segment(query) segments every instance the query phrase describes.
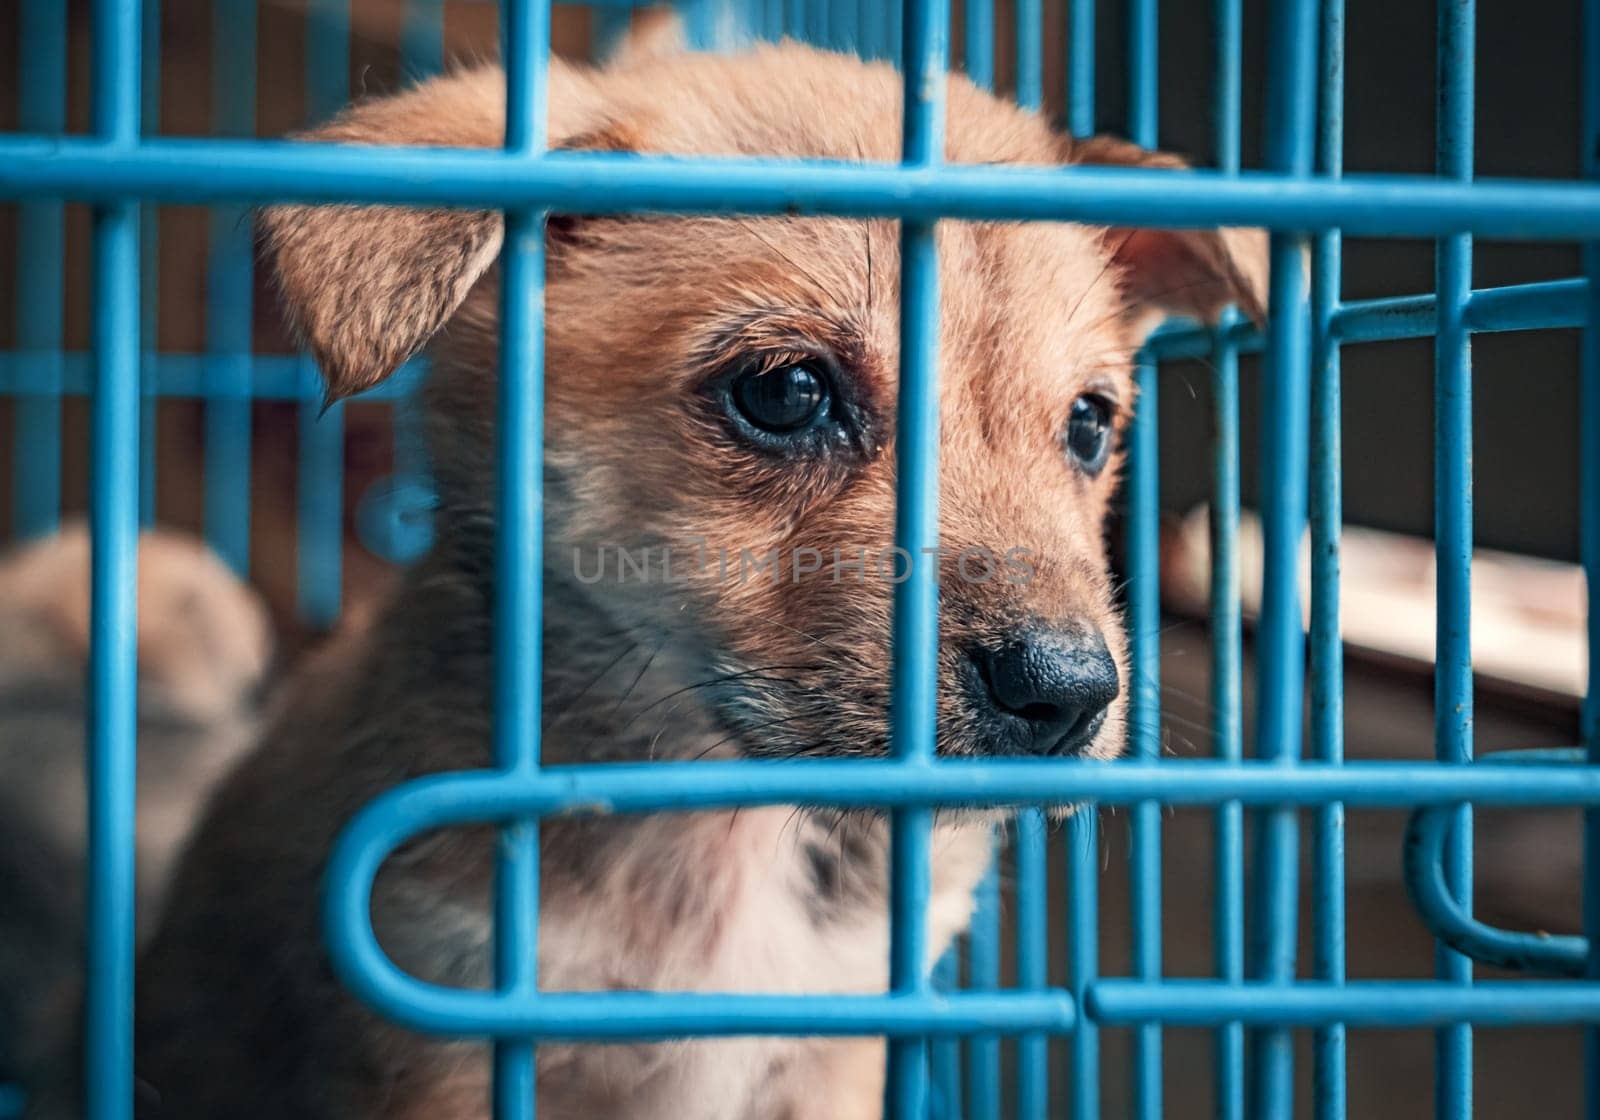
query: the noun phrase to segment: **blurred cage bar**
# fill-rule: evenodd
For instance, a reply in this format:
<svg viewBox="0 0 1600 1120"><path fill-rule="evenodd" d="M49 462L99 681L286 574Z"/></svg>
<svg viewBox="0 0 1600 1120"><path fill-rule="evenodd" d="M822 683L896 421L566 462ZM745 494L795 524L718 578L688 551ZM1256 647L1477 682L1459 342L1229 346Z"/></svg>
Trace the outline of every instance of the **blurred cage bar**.
<svg viewBox="0 0 1600 1120"><path fill-rule="evenodd" d="M401 563L426 548L426 473L409 404L422 367L326 412L309 358L260 346L248 207L282 198L486 206L506 210L501 479L500 571L511 573L498 604L496 771L431 778L388 793L350 824L329 871L327 935L336 967L360 998L410 1028L493 1039L497 1117L531 1118L537 1042L748 1033L889 1035L888 1116L1100 1116L1103 1030L1131 1031L1132 1115L1162 1116L1163 1030L1199 1027L1214 1033L1214 1115L1288 1117L1294 1106L1294 1032L1311 1032L1312 1114L1345 1116L1346 1030L1407 1027L1436 1030L1435 1116L1471 1116L1473 1026L1584 1025L1588 1116L1600 1116L1600 958L1587 941L1493 931L1471 918L1471 803L1578 808L1586 813L1585 935L1600 935L1600 772L1594 661L1578 747L1497 766L1471 765L1471 339L1474 332L1582 328L1582 552L1592 588L1600 543L1600 185L1473 179L1474 2L1439 0L1436 176L1343 175L1344 0L1269 3L1264 168L1242 168L1243 0L1215 0L1215 169L1195 172L942 168L943 71L955 52L974 82L1063 108L1072 133L1096 127L1095 0L937 2L688 0L680 6L692 45L710 49L785 35L904 64L905 163L867 167L544 155L544 71L553 29L549 0L505 0L497 17L509 89L505 154L308 152L257 141L260 32L271 0L210 3L209 139L160 136L161 0L96 0L90 17L89 130L68 130L69 7L58 0L20 0L16 21L17 128L0 139L0 198L16 204L15 320L0 366L9 419L10 532L19 539L50 531L63 510L64 428L89 399L88 490L94 535L87 1076L90 1117L131 1116L134 533L158 515L166 402L201 401L200 522L210 543L241 573L252 564L254 410L273 401L294 410L294 609L311 629L338 617L347 555L346 413L378 402L396 429L389 472L362 495L362 542ZM928 564L897 587L893 757L868 761L545 768L538 764L540 527L522 495L541 486L543 221L548 210L596 203L609 210L776 214L793 210L904 219L898 543L912 555L936 538L937 271L932 225L937 218L1269 226L1272 230L1271 326L1167 324L1142 351L1126 498L1128 615L1134 650L1130 758L1116 764L936 761L933 756L935 588ZM628 813L787 802L887 806L894 814L891 991L881 997L538 992L535 974L538 818L601 803ZM1341 347L1429 335L1435 340L1438 609L1435 762L1343 762L1339 592ZM1162 760L1156 407L1164 362L1209 360L1214 404L1211 760ZM497 914L497 992L439 990L400 974L377 947L366 908L372 878L389 851L420 830L489 820L505 829ZM1419 808L1410 873L1428 925L1440 933L1436 979L1345 980L1344 808ZM484 54L496 43L492 4L302 0L304 120L325 116L351 96L353 12L398 26L399 72L420 77L445 65L445 17L475 20ZM931 809L977 799L1023 807L1000 865L981 888L972 932L928 974L924 931ZM1214 978L1177 980L1163 970L1162 817L1175 804L1215 813ZM1263 351L1261 490L1266 582L1257 634L1254 758L1246 758L1237 532L1240 509L1240 356ZM203 339L190 351L160 346L166 244L156 204L207 210ZM1341 299L1341 236L1437 238L1437 289L1429 295L1350 302ZM1087 808L1053 831L1040 805L1129 807L1131 938L1126 975L1101 975L1099 814ZM1586 242L1583 276L1504 288L1472 289L1473 236ZM1159 141L1157 0L1126 4L1126 135L1151 147ZM88 349L67 347L68 202L91 205ZM1586 0L1583 25L1584 173L1600 175L1600 0ZM633 17L624 2L558 12L563 49L604 54ZM1306 531L1314 558L1307 639L1295 570ZM1310 870L1310 964L1298 960L1302 865ZM1551 977L1475 980L1472 957ZM1302 814L1309 820L1309 861L1299 853ZM1246 822L1256 828L1247 880Z"/></svg>

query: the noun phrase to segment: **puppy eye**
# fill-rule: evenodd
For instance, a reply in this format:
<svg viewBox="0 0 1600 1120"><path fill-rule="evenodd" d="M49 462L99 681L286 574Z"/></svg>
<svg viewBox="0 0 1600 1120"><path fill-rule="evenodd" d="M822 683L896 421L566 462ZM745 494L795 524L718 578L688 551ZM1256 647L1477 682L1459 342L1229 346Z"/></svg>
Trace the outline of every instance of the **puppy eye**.
<svg viewBox="0 0 1600 1120"><path fill-rule="evenodd" d="M769 433L784 435L807 430L826 412L829 400L828 381L816 367L803 363L796 363L763 370L752 370L739 376L731 386L732 401L745 420L755 427Z"/></svg>
<svg viewBox="0 0 1600 1120"><path fill-rule="evenodd" d="M1097 475L1103 468L1109 456L1111 445L1111 405L1101 396L1088 394L1078 398L1073 402L1063 439L1067 451L1090 476Z"/></svg>

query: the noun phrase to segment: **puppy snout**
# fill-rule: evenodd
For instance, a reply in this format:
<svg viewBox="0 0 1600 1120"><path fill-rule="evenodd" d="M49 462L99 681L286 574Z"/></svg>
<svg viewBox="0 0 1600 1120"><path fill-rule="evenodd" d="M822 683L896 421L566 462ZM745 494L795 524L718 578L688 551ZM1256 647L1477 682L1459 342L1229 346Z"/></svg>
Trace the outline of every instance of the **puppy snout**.
<svg viewBox="0 0 1600 1120"><path fill-rule="evenodd" d="M974 704L991 730L991 754L1068 755L1087 747L1102 726L1107 708L1119 693L1118 671L1101 634L1094 629L1035 626L1014 632L997 645L970 651L976 681Z"/></svg>

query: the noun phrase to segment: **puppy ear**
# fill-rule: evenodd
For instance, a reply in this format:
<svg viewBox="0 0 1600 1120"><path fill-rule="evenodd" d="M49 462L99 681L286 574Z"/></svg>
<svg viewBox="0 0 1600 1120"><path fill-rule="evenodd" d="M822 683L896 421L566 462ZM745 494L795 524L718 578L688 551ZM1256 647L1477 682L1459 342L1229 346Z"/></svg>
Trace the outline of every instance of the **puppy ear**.
<svg viewBox="0 0 1600 1120"><path fill-rule="evenodd" d="M422 348L453 314L497 257L503 233L498 213L346 206L283 206L269 209L260 221L265 251L275 267L278 287L291 327L310 349L324 375L329 404L376 385Z"/></svg>
<svg viewBox="0 0 1600 1120"><path fill-rule="evenodd" d="M286 205L266 208L258 218L262 252L273 271L290 326L311 351L323 371L329 403L375 386L421 349L446 325L497 258L504 234L499 212L349 205ZM406 92L351 107L329 123L297 138L310 141L436 147L499 147L504 141L504 80L502 70L492 66L435 79ZM551 68L551 130L560 147L620 150L638 142L631 130L592 126L602 113L598 95L585 76L554 61ZM573 218L553 221L550 236L558 241L572 230Z"/></svg>
<svg viewBox="0 0 1600 1120"><path fill-rule="evenodd" d="M1269 270L1268 238L1264 230L1232 228L1188 230L1110 228L1106 236L1130 302L1143 312L1138 319L1150 319L1152 328L1163 314L1187 315L1211 322L1230 302L1259 323L1265 317ZM1187 162L1169 153L1150 151L1116 137L1101 136L1069 143L1067 163L1187 169Z"/></svg>

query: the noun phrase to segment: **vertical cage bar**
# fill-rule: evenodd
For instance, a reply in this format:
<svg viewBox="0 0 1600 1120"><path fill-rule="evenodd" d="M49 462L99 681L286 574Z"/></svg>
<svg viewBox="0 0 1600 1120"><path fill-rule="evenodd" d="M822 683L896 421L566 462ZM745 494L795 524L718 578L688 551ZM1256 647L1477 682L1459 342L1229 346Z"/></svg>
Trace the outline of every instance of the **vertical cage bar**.
<svg viewBox="0 0 1600 1120"><path fill-rule="evenodd" d="M1083 1008L1089 985L1093 983L1099 972L1098 918L1099 914L1099 819L1095 805L1079 805L1068 824L1069 866L1068 923L1071 937L1069 962L1070 982L1078 1008ZM1091 1120L1100 1114L1099 1032L1088 1016L1080 1015L1071 1037L1070 1114L1076 1120Z"/></svg>
<svg viewBox="0 0 1600 1120"><path fill-rule="evenodd" d="M814 45L822 46L826 44L829 32L829 15L828 0L809 0L804 8L805 20L805 39Z"/></svg>
<svg viewBox="0 0 1600 1120"><path fill-rule="evenodd" d="M1309 371L1309 307L1304 265L1308 240L1304 235L1275 233L1271 237L1271 293L1261 415L1273 418L1262 430L1262 477L1260 487L1265 568L1262 611L1257 640L1257 755L1265 761L1292 767L1301 755L1305 642L1298 584L1298 557L1307 522ZM1318 20L1316 0L1287 0L1270 8L1266 161L1271 170L1298 176L1310 175L1314 160ZM1254 964L1258 978L1283 983L1294 980L1296 964L1299 822L1294 809L1268 809L1260 815L1257 847ZM1293 1088L1292 1036L1286 1028L1272 1027L1253 1032L1250 1116L1290 1116Z"/></svg>
<svg viewBox="0 0 1600 1120"><path fill-rule="evenodd" d="M1148 148L1156 147L1158 140L1159 49L1158 38L1158 0L1128 0L1128 137L1135 143Z"/></svg>
<svg viewBox="0 0 1600 1120"><path fill-rule="evenodd" d="M1241 317L1230 307L1222 316L1213 342L1213 485L1210 516L1211 576L1209 603L1212 632L1211 688L1213 752L1222 761L1238 761L1242 756L1242 632L1238 551L1240 504L1239 348L1233 330ZM1234 985L1244 980L1243 810L1238 801L1219 805L1214 813L1214 850L1216 885L1213 918L1214 968L1219 978ZM1215 11L1216 29L1215 103L1217 162L1222 173L1233 175L1240 171L1242 118L1242 0L1218 0ZM1214 1112L1218 1120L1244 1120L1244 1031L1238 1022L1220 1026L1215 1034L1214 1077Z"/></svg>
<svg viewBox="0 0 1600 1120"><path fill-rule="evenodd" d="M934 223L902 222L901 367L897 419L897 487L895 541L909 565L907 577L895 585L893 612L893 675L890 700L891 752L906 767L926 764L935 752L937 676L939 357L939 282ZM926 915L930 879L932 811L924 806L894 810L891 817L890 988L898 994L925 991L928 951ZM943 160L949 25L948 0L905 0L903 159L907 165L931 167ZM926 1113L928 1074L925 1039L911 1037L889 1041L886 1114L898 1120L919 1120Z"/></svg>
<svg viewBox="0 0 1600 1120"><path fill-rule="evenodd" d="M693 50L704 50L726 47L731 13L728 0L683 0L678 6L688 44Z"/></svg>
<svg viewBox="0 0 1600 1120"><path fill-rule="evenodd" d="M130 1120L133 1109L132 1013L134 990L134 841L136 749L136 582L138 507L140 328L139 207L123 201L95 207L93 214L93 323L94 379L90 434L91 604L88 729L88 873L85 1038L86 1115L95 1120ZM118 147L135 147L139 138L142 22L138 2L99 0L93 11L93 129L100 140Z"/></svg>
<svg viewBox="0 0 1600 1120"><path fill-rule="evenodd" d="M1042 62L1043 54L1042 31L1042 0L1015 0L1016 74L1016 102L1024 108L1037 109L1042 102Z"/></svg>
<svg viewBox="0 0 1600 1120"><path fill-rule="evenodd" d="M998 860L995 860L977 888L974 915L968 937L967 987L972 990L992 991L1000 988L1000 893ZM1000 1045L995 1035L974 1035L967 1039L966 1104L969 1120L1000 1120Z"/></svg>
<svg viewBox="0 0 1600 1120"><path fill-rule="evenodd" d="M625 37L631 25L631 9L625 6L609 4L598 4L590 9L590 43L591 57L599 62L607 59Z"/></svg>
<svg viewBox="0 0 1600 1120"><path fill-rule="evenodd" d="M301 364L301 379L306 394L299 404L298 417L297 608L302 621L321 629L332 625L341 611L342 594L344 403L334 403L325 410L320 402L315 364L307 357Z"/></svg>
<svg viewBox="0 0 1600 1120"><path fill-rule="evenodd" d="M1341 298L1342 234L1336 230L1321 233L1313 242L1313 378L1310 417L1312 447L1310 509L1312 572L1309 656L1311 679L1311 754L1319 762L1337 763L1343 761L1343 650L1340 626L1340 539L1342 520L1342 455L1341 358L1332 323ZM1320 981L1341 985L1345 979L1345 930L1344 805L1332 802L1314 810L1313 976ZM1318 165L1325 176L1342 176L1344 72L1344 0L1322 0L1321 86L1318 110ZM1313 1099L1315 1120L1343 1120L1346 1110L1346 1032L1343 1023L1317 1029L1313 1036Z"/></svg>
<svg viewBox="0 0 1600 1120"><path fill-rule="evenodd" d="M905 11L903 5L892 0L884 0L882 6L887 18L887 40L890 59L903 60L905 37L904 19Z"/></svg>
<svg viewBox="0 0 1600 1120"><path fill-rule="evenodd" d="M964 11L965 23L964 57L967 76L981 89L992 90L994 82L995 45L994 0L967 0Z"/></svg>
<svg viewBox="0 0 1600 1120"><path fill-rule="evenodd" d="M962 1113L962 1096L960 1039L954 1035L931 1040L930 1051L934 1097L932 1115L940 1120L960 1120ZM934 988L942 993L960 989L959 956L956 946L952 946L942 955L934 972Z"/></svg>
<svg viewBox="0 0 1600 1120"><path fill-rule="evenodd" d="M881 10L881 5L873 0L856 0L855 18L859 29L860 40L858 49L862 57L873 60L884 58L886 54L884 27Z"/></svg>
<svg viewBox="0 0 1600 1120"><path fill-rule="evenodd" d="M1087 990L1099 973L1099 895L1100 853L1098 807L1087 804L1078 806L1067 826L1069 965L1070 982L1078 1008L1084 1007ZM1095 77L1094 30L1095 0L1070 0L1067 111L1070 133L1080 139L1093 135L1095 115ZM1068 1090L1074 1120L1089 1120L1100 1113L1099 1027L1087 1016L1080 1016L1070 1040L1071 1072Z"/></svg>
<svg viewBox="0 0 1600 1120"><path fill-rule="evenodd" d="M1587 320L1583 333L1580 420L1581 468L1580 491L1580 547L1586 577L1588 675L1580 726L1589 764L1600 765L1600 483L1600 243L1590 242L1583 247L1584 269L1588 281ZM1582 13L1582 159L1585 176L1600 181L1600 0L1585 0ZM1591 945L1585 974L1591 981L1600 978L1600 925L1600 811L1600 807L1585 812L1585 836L1583 909L1584 931ZM1585 1116L1590 1120L1600 1120L1600 1025L1590 1025L1584 1030Z"/></svg>
<svg viewBox="0 0 1600 1120"><path fill-rule="evenodd" d="M1214 107L1216 122L1217 167L1225 174L1237 175L1241 166L1243 48L1243 0L1217 0L1215 11L1215 35L1216 41Z"/></svg>
<svg viewBox="0 0 1600 1120"><path fill-rule="evenodd" d="M1437 552L1437 619L1435 693L1435 749L1439 761L1449 764L1466 763L1472 756L1473 695L1470 641L1470 573L1472 544L1471 399L1471 342L1465 319L1465 305L1471 289L1472 245L1470 234L1443 238L1437 246L1436 275L1438 310L1435 363L1435 529ZM1437 172L1444 177L1466 181L1472 178L1475 0L1438 0L1438 63ZM1436 1032L1435 1115L1444 1120L1471 1116L1472 1035L1470 1026L1459 1023ZM1445 877L1462 909L1471 911L1472 820L1469 806L1456 808L1445 857ZM1440 945L1436 954L1436 975L1442 980L1468 985L1472 978L1472 960Z"/></svg>
<svg viewBox="0 0 1600 1120"><path fill-rule="evenodd" d="M1141 351L1135 366L1139 405L1129 434L1128 531L1128 622L1131 645L1130 734L1132 755L1143 761L1158 761L1161 749L1159 679L1159 581L1158 368L1154 358ZM1160 806L1153 802L1137 802L1132 809L1133 840L1130 858L1134 977L1149 982L1159 981L1162 972L1160 828ZM1149 1120L1162 1116L1162 1035L1159 1025L1142 1025L1134 1029L1133 1115Z"/></svg>
<svg viewBox="0 0 1600 1120"><path fill-rule="evenodd" d="M1158 760L1161 752L1160 718L1159 581L1158 369L1154 358L1142 352L1135 362L1139 403L1129 435L1130 475L1128 485L1128 587L1131 675L1130 702L1131 754L1143 760ZM1130 856L1133 973L1139 980L1159 981L1162 970L1161 892L1161 807L1153 802L1140 802L1131 807L1132 841ZM1129 136L1134 142L1150 149L1157 145L1158 0L1131 0L1128 8L1129 68ZM1132 1076L1134 1115L1143 1120L1154 1120L1162 1115L1162 1032L1158 1024L1135 1027Z"/></svg>
<svg viewBox="0 0 1600 1120"><path fill-rule="evenodd" d="M878 16L878 6L870 0L856 0L856 31L858 35L856 49L863 59L883 59L883 19Z"/></svg>
<svg viewBox="0 0 1600 1120"><path fill-rule="evenodd" d="M415 81L440 73L444 65L443 36L444 0L406 0L406 12L402 30L401 47L402 66L408 79Z"/></svg>
<svg viewBox="0 0 1600 1120"><path fill-rule="evenodd" d="M142 325L139 519L142 526L153 525L156 515L157 453L158 446L159 256L159 209L152 204L141 208L141 321ZM141 120L144 134L153 135L160 132L160 89L161 11L160 0L142 0L142 30Z"/></svg>
<svg viewBox="0 0 1600 1120"><path fill-rule="evenodd" d="M1023 990L1041 991L1048 986L1048 901L1046 836L1047 824L1042 810L1029 807L1017 816L1015 833L1017 987ZM1018 1117L1022 1120L1045 1120L1049 1113L1048 1038L1041 1034L1026 1034L1018 1037Z"/></svg>
<svg viewBox="0 0 1600 1120"><path fill-rule="evenodd" d="M1584 249L1588 294L1587 323L1584 334L1581 419L1582 437L1582 547L1586 577L1588 671L1581 727L1590 765L1600 765L1600 611L1595 605L1600 598L1600 246L1590 242ZM1586 162L1589 178L1600 176L1600 60L1600 6L1589 0L1585 7L1585 60ZM1600 809L1585 813L1584 932L1591 946L1600 945ZM1600 1120L1600 1026L1589 1025L1584 1032L1586 1086L1584 1115L1591 1120ZM1600 979L1600 952L1590 948L1585 975L1591 980Z"/></svg>
<svg viewBox="0 0 1600 1120"><path fill-rule="evenodd" d="M1220 760L1235 762L1242 757L1242 644L1238 555L1240 498L1239 465L1239 365L1237 345L1226 335L1238 316L1231 311L1222 317L1213 354L1213 488L1210 529L1212 562L1210 596L1213 655L1211 690L1214 752ZM1237 801L1220 805L1214 812L1216 885L1213 919L1214 967L1219 978L1233 985L1244 981L1243 809ZM1237 1021L1218 1027L1215 1038L1214 1113L1221 1120L1242 1120L1244 1105L1244 1031Z"/></svg>
<svg viewBox="0 0 1600 1120"><path fill-rule="evenodd" d="M426 379L427 358L420 357L413 359L423 374L395 382L406 387L394 401L391 409L392 455L391 482L384 499L389 505L386 521L388 556L407 562L416 558L431 538L415 524L419 496L431 492L420 398L421 388ZM417 80L439 73L444 66L444 0L409 0L402 32L401 59L405 74Z"/></svg>
<svg viewBox="0 0 1600 1120"><path fill-rule="evenodd" d="M15 399L12 480L14 533L24 539L48 533L58 525L61 497L61 396L65 248L62 201L52 199L23 203L18 210L16 257L16 343L51 392L21 394ZM22 0L19 13L18 125L23 131L51 135L65 132L67 101L67 8L57 0Z"/></svg>
<svg viewBox="0 0 1600 1120"><path fill-rule="evenodd" d="M508 212L502 258L501 365L499 386L494 751L497 765L507 771L526 773L538 769L540 746L542 594L543 577L542 498L544 353L544 211ZM500 990L530 999L536 992L539 897L538 824L529 818L499 830L496 876L495 953L496 982ZM502 40L507 82L505 148L522 153L543 151L547 144L547 72L549 53L549 0L505 0L502 11ZM496 1120L532 1120L535 1114L535 1046L530 1040L501 1040L494 1047L493 1101Z"/></svg>
<svg viewBox="0 0 1600 1120"><path fill-rule="evenodd" d="M297 527L297 607L302 620L317 628L331 625L340 612L342 592L344 404L340 402L324 407L313 362L305 357L301 376L304 392L298 414ZM304 78L308 116L314 120L329 116L348 100L350 32L348 4L340 3L313 6L307 16Z"/></svg>
<svg viewBox="0 0 1600 1120"><path fill-rule="evenodd" d="M212 209L209 224L209 244L205 437L204 522L207 541L241 575L249 570L252 408L250 372L252 343L254 265L251 221L245 208L231 206ZM251 138L255 133L257 58L257 16L255 0L219 0L212 10L211 95L213 130L218 136Z"/></svg>
<svg viewBox="0 0 1600 1120"><path fill-rule="evenodd" d="M823 0L831 4L832 8L830 23L834 48L842 51L859 52L861 43L860 29L857 22L858 13L856 0Z"/></svg>
<svg viewBox="0 0 1600 1120"><path fill-rule="evenodd" d="M1088 137L1095 132L1095 0L1069 0L1069 44L1067 110L1069 130L1074 137Z"/></svg>

